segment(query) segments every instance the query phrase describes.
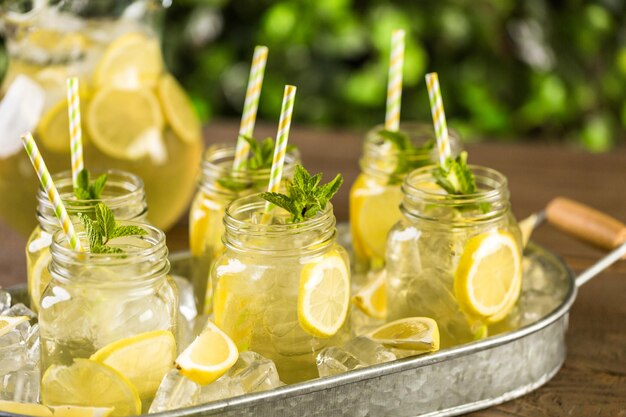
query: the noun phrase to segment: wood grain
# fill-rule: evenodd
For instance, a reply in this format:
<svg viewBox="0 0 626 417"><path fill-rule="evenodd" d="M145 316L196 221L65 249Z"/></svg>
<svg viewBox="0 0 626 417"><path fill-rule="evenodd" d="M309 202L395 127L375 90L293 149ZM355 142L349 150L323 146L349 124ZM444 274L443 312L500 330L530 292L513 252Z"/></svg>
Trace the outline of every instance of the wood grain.
<svg viewBox="0 0 626 417"><path fill-rule="evenodd" d="M530 394L495 407L470 414L474 417L502 417L587 416L626 417L626 261L621 261L581 288L571 311L567 340L568 352L565 365L551 381ZM604 154L591 154L561 145L548 145L536 143L506 143L482 142L465 146L470 151L470 163L493 167L508 176L513 211L519 219L542 209L555 196L565 196L589 205L622 221L626 222L626 147ZM348 221L348 188L359 173L358 161L364 132L329 131L301 128L294 126L289 142L299 145L305 166L314 171L323 171L329 180L336 172L343 172L345 184L334 200L335 213L339 221ZM546 224L535 232L532 239L559 254L575 272L580 272L602 256L602 251L565 236ZM6 286L25 281L24 238L0 223L0 285ZM239 123L227 121L210 125L205 131L207 143L234 142ZM184 217L168 234L168 245L173 252L187 248L187 222ZM256 136L276 135L275 124L261 124L257 127Z"/></svg>

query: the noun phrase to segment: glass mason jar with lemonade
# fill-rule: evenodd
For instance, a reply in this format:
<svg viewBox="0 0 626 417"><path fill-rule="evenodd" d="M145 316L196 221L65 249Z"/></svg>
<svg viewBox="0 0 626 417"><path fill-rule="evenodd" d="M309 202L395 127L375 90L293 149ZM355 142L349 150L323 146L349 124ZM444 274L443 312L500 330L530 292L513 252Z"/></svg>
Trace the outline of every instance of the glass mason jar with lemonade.
<svg viewBox="0 0 626 417"><path fill-rule="evenodd" d="M159 42L155 28L161 5L156 0L48 1L27 2L7 0L0 7L0 13L10 60L0 93L4 97L0 103L0 193L4 196L0 202L0 219L25 234L32 230L37 180L32 170L23 168L27 163L26 155L21 151L20 134L33 130L51 173L66 170L70 159L70 148L66 78L79 77L85 165L96 171L116 169L134 173L143 179L150 210L149 221L158 227L166 229L174 223L186 207L192 194L202 147L201 126L188 97L164 65Z"/></svg>

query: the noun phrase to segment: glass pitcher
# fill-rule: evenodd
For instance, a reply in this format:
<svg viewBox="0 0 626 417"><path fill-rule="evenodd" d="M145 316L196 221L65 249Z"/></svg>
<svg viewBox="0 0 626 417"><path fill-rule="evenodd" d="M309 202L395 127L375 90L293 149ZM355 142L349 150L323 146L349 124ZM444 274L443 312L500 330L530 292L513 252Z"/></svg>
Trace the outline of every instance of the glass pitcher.
<svg viewBox="0 0 626 417"><path fill-rule="evenodd" d="M87 169L97 171L116 169L131 172L143 178L150 212L149 221L157 227L165 229L172 225L185 209L193 192L202 149L201 125L186 94L164 66L156 30L161 4L155 0L6 0L0 7L0 17L10 61L1 89L0 118L0 219L25 234L34 227L35 197L38 183L19 138L24 131L33 131L48 167L54 173L70 168L69 126L66 93L66 78L74 76L79 77L84 160Z"/></svg>

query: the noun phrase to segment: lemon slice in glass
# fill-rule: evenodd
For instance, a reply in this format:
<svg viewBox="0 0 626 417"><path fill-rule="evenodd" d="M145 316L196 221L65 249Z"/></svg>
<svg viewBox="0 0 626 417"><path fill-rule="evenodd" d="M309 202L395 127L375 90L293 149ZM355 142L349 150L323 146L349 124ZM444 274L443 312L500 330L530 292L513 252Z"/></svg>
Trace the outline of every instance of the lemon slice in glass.
<svg viewBox="0 0 626 417"><path fill-rule="evenodd" d="M101 151L114 158L134 160L150 155L155 140L162 142L161 133L164 124L162 112L157 98L151 90L147 89L128 90L113 88L105 88L95 94L88 109L87 116L85 122L93 144Z"/></svg>
<svg viewBox="0 0 626 417"><path fill-rule="evenodd" d="M466 244L454 276L454 293L462 309L471 317L492 322L498 321L505 317L513 307L520 294L522 280L521 249L512 234L501 230L497 230L472 237Z"/></svg>
<svg viewBox="0 0 626 417"><path fill-rule="evenodd" d="M4 412L30 416L41 417L50 417L53 415L51 410L47 407L39 404L29 403L21 403L12 401L0 400L0 411Z"/></svg>
<svg viewBox="0 0 626 417"><path fill-rule="evenodd" d="M0 316L0 337L8 333L20 324L29 321L29 317L25 316Z"/></svg>
<svg viewBox="0 0 626 417"><path fill-rule="evenodd" d="M388 347L426 352L431 352L439 350L440 342L439 332L437 324L432 318L424 317L411 317L394 321L386 324L369 333L368 336L373 340Z"/></svg>
<svg viewBox="0 0 626 417"><path fill-rule="evenodd" d="M348 309L350 302L350 280L349 271L343 257L336 251L332 251L327 254L306 264L301 271L300 277L297 308L298 319L301 327L308 333L317 337L329 337L335 334L341 327L346 319Z"/></svg>
<svg viewBox="0 0 626 417"><path fill-rule="evenodd" d="M223 247L221 241L221 237L224 231L224 226L222 222L222 218L224 213L224 207L220 204L207 197L204 193L200 193L194 200L190 212L190 248L192 255L198 257L204 255L208 248L215 250Z"/></svg>
<svg viewBox="0 0 626 417"><path fill-rule="evenodd" d="M113 407L88 407L65 405L63 406L50 406L53 412L55 417L108 417L113 411Z"/></svg>
<svg viewBox="0 0 626 417"><path fill-rule="evenodd" d="M105 85L126 88L153 87L163 71L163 63L159 45L156 39L148 37L136 32L131 32L121 36L111 43L105 51L94 72L94 84L99 88Z"/></svg>
<svg viewBox="0 0 626 417"><path fill-rule="evenodd" d="M128 379L111 367L88 359L76 358L71 366L54 365L50 366L43 375L41 385L41 400L44 405L69 405L114 408L111 417L141 414L141 401L135 388Z"/></svg>
<svg viewBox="0 0 626 417"><path fill-rule="evenodd" d="M209 321L206 327L200 334L179 356L176 360L176 366L179 370L180 374L199 384L204 385L208 384L216 380L229 370L237 361L239 354L236 346L229 336L220 329L213 323Z"/></svg>
<svg viewBox="0 0 626 417"><path fill-rule="evenodd" d="M39 309L41 297L46 287L51 280L51 276L48 267L51 261L51 255L49 249L45 247L39 257L36 261L31 271L28 283L30 299L33 305L31 307L36 311Z"/></svg>
<svg viewBox="0 0 626 417"><path fill-rule="evenodd" d="M201 125L190 100L183 89L179 84L174 77L169 74L166 74L160 77L157 88L158 96L167 121L171 126L177 136L187 143L195 143L199 141L201 137Z"/></svg>
<svg viewBox="0 0 626 417"><path fill-rule="evenodd" d="M375 278L362 287L352 299L354 304L362 311L369 316L374 318L383 319L387 317L387 281L384 269L376 274Z"/></svg>
<svg viewBox="0 0 626 417"><path fill-rule="evenodd" d="M154 396L164 376L173 366L176 354L176 343L171 331L159 330L140 334L113 342L103 347L93 354L90 359L107 365L126 377L135 387L140 398L144 400Z"/></svg>
<svg viewBox="0 0 626 417"><path fill-rule="evenodd" d="M368 184L365 176L360 176L352 187L351 194L350 218L355 250L369 258L373 258L380 263L384 262L388 232L397 221L401 219L401 214L399 207L402 197L400 186L389 186L377 184Z"/></svg>

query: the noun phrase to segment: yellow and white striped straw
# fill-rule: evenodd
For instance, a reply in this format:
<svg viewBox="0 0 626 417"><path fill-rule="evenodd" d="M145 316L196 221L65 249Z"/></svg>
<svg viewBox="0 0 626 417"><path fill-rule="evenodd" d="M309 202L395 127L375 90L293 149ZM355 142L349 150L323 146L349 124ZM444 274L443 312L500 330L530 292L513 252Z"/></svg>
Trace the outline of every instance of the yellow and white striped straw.
<svg viewBox="0 0 626 417"><path fill-rule="evenodd" d="M388 80L385 125L385 130L395 131L399 130L402 90L402 85L405 38L405 30L395 30L392 34L390 60L389 67Z"/></svg>
<svg viewBox="0 0 626 417"><path fill-rule="evenodd" d="M68 117L69 116L70 143L71 151L72 176L74 188L78 186L77 182L78 174L84 169L83 157L81 122L80 111L79 86L78 77L67 78Z"/></svg>
<svg viewBox="0 0 626 417"><path fill-rule="evenodd" d="M72 223L56 187L53 182L51 176L39 151L32 134L28 132L21 137L25 149L40 180L41 184L53 206L55 214L63 230L71 248L77 251L83 251L80 241L73 227Z"/></svg>
<svg viewBox="0 0 626 417"><path fill-rule="evenodd" d="M282 177L290 127L295 99L296 86L286 85L284 91L282 106L275 146L273 159L268 187L268 192L278 192ZM273 204L267 202L265 206L265 213L270 213L273 208Z"/></svg>
<svg viewBox="0 0 626 417"><path fill-rule="evenodd" d="M440 164L442 167L446 165L446 160L451 156L451 152L445 115L441 93L437 73L433 72L425 75L431 109L432 116L436 137Z"/></svg>
<svg viewBox="0 0 626 417"><path fill-rule="evenodd" d="M246 93L240 126L239 135L236 146L235 156L233 166L233 170L240 170L244 168L249 151L249 144L240 135L253 136L260 95L262 87L264 75L268 54L268 48L265 46L256 46L254 52Z"/></svg>

